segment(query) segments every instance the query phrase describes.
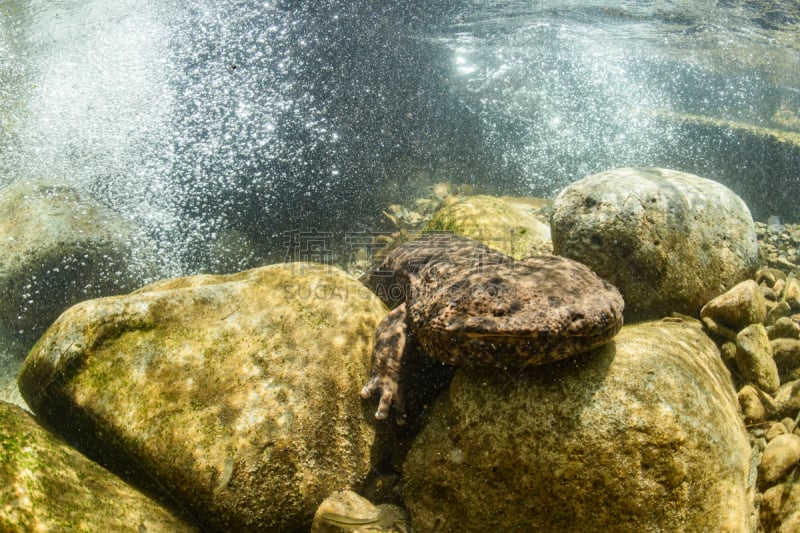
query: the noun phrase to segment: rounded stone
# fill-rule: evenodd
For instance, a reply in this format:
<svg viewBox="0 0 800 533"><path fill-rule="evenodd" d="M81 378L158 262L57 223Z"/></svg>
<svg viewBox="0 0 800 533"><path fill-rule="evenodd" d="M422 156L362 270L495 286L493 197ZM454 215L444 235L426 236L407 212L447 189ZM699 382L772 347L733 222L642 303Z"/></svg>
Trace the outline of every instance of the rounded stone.
<svg viewBox="0 0 800 533"><path fill-rule="evenodd" d="M757 271L755 277L755 281L760 284L765 283L767 287L774 288L777 281L785 281L786 277L786 273L776 268L764 268Z"/></svg>
<svg viewBox="0 0 800 533"><path fill-rule="evenodd" d="M766 302L760 286L753 280L746 280L736 285L729 290L713 299L703 306L700 313L701 318L711 317L716 323L738 330L751 324L764 322L766 315Z"/></svg>
<svg viewBox="0 0 800 533"><path fill-rule="evenodd" d="M797 278L792 277L792 278L787 279L783 292L782 297L785 302L789 304L792 310L796 311L800 310L800 282L798 282Z"/></svg>
<svg viewBox="0 0 800 533"><path fill-rule="evenodd" d="M800 460L800 436L793 434L785 433L787 434L778 435L769 441L764 451L759 469L758 481L760 487L765 488L769 487L781 480Z"/></svg>
<svg viewBox="0 0 800 533"><path fill-rule="evenodd" d="M770 426L765 435L766 440L770 441L780 435L789 433L787 428L783 422L775 422Z"/></svg>
<svg viewBox="0 0 800 533"><path fill-rule="evenodd" d="M409 531L406 514L400 507L390 504L373 505L370 501L351 491L347 490L334 493L323 501L315 514L310 533L339 533L343 531L365 531L380 533L403 533Z"/></svg>
<svg viewBox="0 0 800 533"><path fill-rule="evenodd" d="M361 484L369 471L375 434L372 418L358 396L360 384L369 373L373 333L387 312L380 300L356 279L329 265L291 262L222 276L201 275L162 281L127 295L85 301L69 309L48 329L25 360L19 379L20 392L37 415L89 456L151 490L164 490L200 521L206 531L309 531L314 513L324 497L341 488Z"/></svg>
<svg viewBox="0 0 800 533"><path fill-rule="evenodd" d="M779 483L764 491L759 515L760 523L760 531L767 531L777 533L795 533L800 531L800 483Z"/></svg>
<svg viewBox="0 0 800 533"><path fill-rule="evenodd" d="M784 301L780 301L771 308L768 312L764 324L768 326L771 326L777 323L780 319L792 316L791 315L791 308L789 304Z"/></svg>
<svg viewBox="0 0 800 533"><path fill-rule="evenodd" d="M60 182L38 180L27 182L18 182L0 191L0 298L4 304L0 308L0 322L31 344L66 308L80 301L96 297L127 292L136 286L137 275L133 272L130 229L122 219L74 187Z"/></svg>
<svg viewBox="0 0 800 533"><path fill-rule="evenodd" d="M447 231L477 240L492 248L518 259L550 250L550 228L532 213L541 207L541 199L518 197L496 197L484 195L467 196L452 203L446 204L439 208L425 227L425 231Z"/></svg>
<svg viewBox="0 0 800 533"><path fill-rule="evenodd" d="M789 381L782 383L779 389L774 395L774 408L769 411L774 413L779 417L787 417L794 418L800 410L800 379Z"/></svg>
<svg viewBox="0 0 800 533"><path fill-rule="evenodd" d="M750 424L756 424L762 422L766 419L766 410L761 400L757 390L751 385L746 385L738 392L738 397L745 423Z"/></svg>
<svg viewBox="0 0 800 533"><path fill-rule="evenodd" d="M778 370L781 382L784 382L796 379L800 376L800 340L795 338L778 338L770 341L771 349L776 366Z"/></svg>
<svg viewBox="0 0 800 533"><path fill-rule="evenodd" d="M624 327L611 343L583 356L550 365L511 372L491 368L459 369L448 392L436 401L427 424L414 441L404 466L404 497L415 531L474 531L721 531L749 532L751 507L747 490L750 450L730 376L720 359L718 350L697 324L685 322L652 322Z"/></svg>
<svg viewBox="0 0 800 533"><path fill-rule="evenodd" d="M778 339L793 339L795 340L800 339L800 325L789 317L781 317L775 321L773 325L767 327L768 336L771 340Z"/></svg>
<svg viewBox="0 0 800 533"><path fill-rule="evenodd" d="M760 323L750 325L740 331L736 337L736 361L739 371L746 380L765 392L774 393L780 387L780 381L778 368L773 357L771 345L765 327Z"/></svg>
<svg viewBox="0 0 800 533"><path fill-rule="evenodd" d="M663 316L676 312L696 316L704 304L754 274L759 263L755 227L747 206L733 191L714 181L672 170L652 168L621 168L589 176L565 188L554 201L551 224L554 252L586 264L601 276L619 288L626 302L626 321Z"/></svg>

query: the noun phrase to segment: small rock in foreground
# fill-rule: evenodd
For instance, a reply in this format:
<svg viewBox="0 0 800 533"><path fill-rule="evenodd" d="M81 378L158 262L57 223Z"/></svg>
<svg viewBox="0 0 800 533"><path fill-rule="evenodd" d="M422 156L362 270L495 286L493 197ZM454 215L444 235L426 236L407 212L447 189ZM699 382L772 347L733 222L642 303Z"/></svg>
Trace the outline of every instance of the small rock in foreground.
<svg viewBox="0 0 800 533"><path fill-rule="evenodd" d="M394 533L406 533L410 531L405 512L399 507L389 504L373 505L370 501L351 491L341 491L333 494L324 500L315 513L311 533L338 533L344 531Z"/></svg>
<svg viewBox="0 0 800 533"><path fill-rule="evenodd" d="M759 470L758 482L761 487L768 487L785 477L788 473L800 460L800 436L792 434L782 434L776 436L769 441L764 451Z"/></svg>

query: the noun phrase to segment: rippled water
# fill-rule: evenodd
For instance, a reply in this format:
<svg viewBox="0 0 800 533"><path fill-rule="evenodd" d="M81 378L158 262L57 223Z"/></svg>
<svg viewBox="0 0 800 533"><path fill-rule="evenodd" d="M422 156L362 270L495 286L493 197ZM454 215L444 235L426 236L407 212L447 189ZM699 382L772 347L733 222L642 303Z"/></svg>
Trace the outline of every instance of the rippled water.
<svg viewBox="0 0 800 533"><path fill-rule="evenodd" d="M795 2L690 1L610 2L446 1L391 4L363 1L136 1L132 0L0 1L0 184L32 176L62 178L83 187L140 228L139 247L157 250L160 276L227 269L282 259L285 230L317 227L339 233L366 229L384 204L412 197L437 181L471 183L499 193L550 195L569 182L596 171L623 165L662 165L721 179L750 201L757 215L771 215L770 198L758 192L772 187L773 167L785 170L776 197L789 206L800 163L793 155L766 153L730 164L721 140L690 137L663 116L680 113L797 132L800 109L800 36ZM247 246L228 247L232 234Z"/></svg>

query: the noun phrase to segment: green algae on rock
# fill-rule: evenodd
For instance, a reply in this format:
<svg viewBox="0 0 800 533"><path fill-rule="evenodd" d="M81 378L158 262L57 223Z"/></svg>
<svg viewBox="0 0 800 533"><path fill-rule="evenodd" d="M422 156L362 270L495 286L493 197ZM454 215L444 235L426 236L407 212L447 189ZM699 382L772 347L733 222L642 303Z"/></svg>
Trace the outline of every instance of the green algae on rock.
<svg viewBox="0 0 800 533"><path fill-rule="evenodd" d="M352 277L333 267L308 262L265 267L225 276L195 276L159 282L128 295L82 302L65 312L42 337L25 361L19 380L21 392L33 410L77 446L118 470L130 471L145 483L148 476L194 513L206 527L216 530L257 531L307 530L317 506L330 492L358 485L369 471L374 429L358 398L359 383L368 375L373 332L387 311L379 299Z"/></svg>
<svg viewBox="0 0 800 533"><path fill-rule="evenodd" d="M187 524L160 505L87 458L39 425L30 414L15 406L0 401L0 530L7 533L26 533L36 531L63 531L76 532L145 530L150 533L170 533L199 531L199 528Z"/></svg>
<svg viewBox="0 0 800 533"><path fill-rule="evenodd" d="M477 240L516 259L550 250L550 228L532 213L547 205L542 200L531 198L495 197L484 195L476 195L462 198L439 208L422 231L447 231Z"/></svg>
<svg viewBox="0 0 800 533"><path fill-rule="evenodd" d="M414 442L404 465L404 497L415 531L431 531L436 525L443 531L722 531L750 533L752 505L748 491L750 450L730 376L721 361L716 347L695 322L661 321L625 326L610 343L584 356L549 365L511 372L490 368L460 368L447 392L436 401L427 423Z"/></svg>

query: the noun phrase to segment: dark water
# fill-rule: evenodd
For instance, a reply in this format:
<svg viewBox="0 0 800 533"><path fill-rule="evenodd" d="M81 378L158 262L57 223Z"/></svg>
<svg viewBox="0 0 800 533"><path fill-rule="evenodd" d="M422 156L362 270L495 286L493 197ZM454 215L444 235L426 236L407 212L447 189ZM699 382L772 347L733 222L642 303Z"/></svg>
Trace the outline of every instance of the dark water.
<svg viewBox="0 0 800 533"><path fill-rule="evenodd" d="M738 126L800 131L800 41L797 3L725 1L594 2L450 1L435 2L307 1L21 1L0 0L0 184L29 177L55 177L80 185L140 228L138 246L157 251L160 277L282 259L286 230L320 228L339 234L367 229L383 205L423 194L426 186L441 181L475 184L489 191L550 196L568 183L596 171L627 165L657 165L695 172L726 182L746 199L758 218L777 212L789 220L800 215L795 200L800 170L797 150L779 150ZM702 129L680 118L686 115L713 118L727 126Z"/></svg>

